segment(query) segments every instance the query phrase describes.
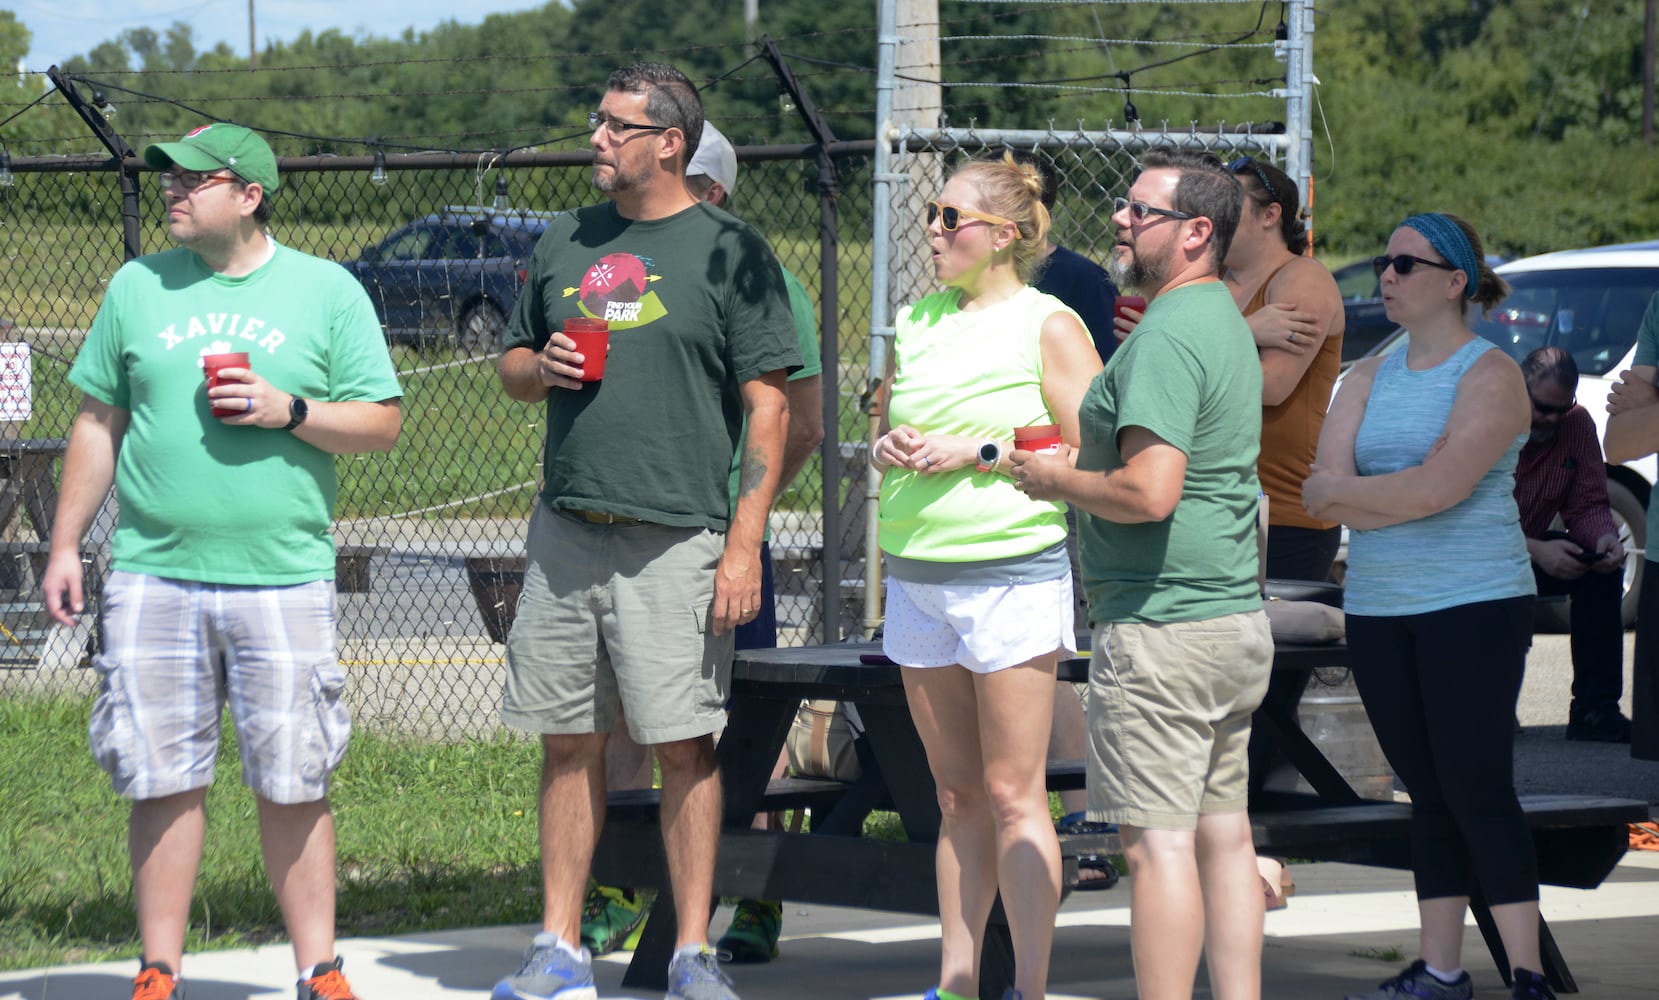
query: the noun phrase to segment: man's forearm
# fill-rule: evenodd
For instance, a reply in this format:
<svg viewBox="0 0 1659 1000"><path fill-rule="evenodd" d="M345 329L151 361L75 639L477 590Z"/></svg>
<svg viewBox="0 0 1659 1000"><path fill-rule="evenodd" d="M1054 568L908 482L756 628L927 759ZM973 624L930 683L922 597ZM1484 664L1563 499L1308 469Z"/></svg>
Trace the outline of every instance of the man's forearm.
<svg viewBox="0 0 1659 1000"><path fill-rule="evenodd" d="M401 407L399 399L381 401L310 401L308 418L292 432L296 437L329 454L346 455L390 450L396 442L401 429Z"/></svg>
<svg viewBox="0 0 1659 1000"><path fill-rule="evenodd" d="M1606 427L1604 446L1607 461L1614 464L1624 464L1638 460L1659 450L1659 403L1625 410L1609 416Z"/></svg>
<svg viewBox="0 0 1659 1000"><path fill-rule="evenodd" d="M550 390L540 377L540 353L529 348L515 347L506 351L498 364L498 375L504 391L510 398L524 402L539 402L546 399Z"/></svg>
<svg viewBox="0 0 1659 1000"><path fill-rule="evenodd" d="M788 428L778 489L787 489L799 474L807 461L820 445L824 436L822 405L821 376L811 376L787 383L788 408Z"/></svg>
<svg viewBox="0 0 1659 1000"><path fill-rule="evenodd" d="M113 483L115 463L128 421L128 412L88 401L83 406L72 427L59 488L58 501L51 532L51 547L76 552Z"/></svg>
<svg viewBox="0 0 1659 1000"><path fill-rule="evenodd" d="M781 476L789 419L782 407L755 408L749 415L740 464L738 490L725 546L757 552L763 539L771 506L782 481Z"/></svg>

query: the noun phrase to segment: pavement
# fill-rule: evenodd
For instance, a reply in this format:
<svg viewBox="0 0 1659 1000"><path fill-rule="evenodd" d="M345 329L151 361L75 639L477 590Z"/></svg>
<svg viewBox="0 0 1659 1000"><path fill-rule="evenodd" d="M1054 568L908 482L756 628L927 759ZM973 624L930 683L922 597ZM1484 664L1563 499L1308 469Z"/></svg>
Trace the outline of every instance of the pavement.
<svg viewBox="0 0 1659 1000"><path fill-rule="evenodd" d="M1332 863L1292 865L1297 891L1287 909L1266 915L1262 997L1331 1000L1373 985L1416 957L1417 917L1409 873ZM739 992L748 1000L915 1000L937 980L939 924L915 916L785 902L781 956L766 965L731 967ZM1602 887L1588 891L1543 887L1542 910L1586 1000L1649 1000L1659 996L1659 852L1630 852ZM1516 781L1522 793L1606 793L1659 804L1659 763L1632 761L1625 745L1570 742L1562 739L1571 669L1565 636L1538 636L1517 714L1525 728L1516 743ZM366 1000L483 999L497 979L514 970L534 927L508 926L340 940L338 949L355 989ZM1060 911L1052 957L1048 1000L1119 1000L1136 996L1128 940L1130 879L1110 891L1073 893ZM258 948L189 955L185 969L189 1000L259 1000L294 996L293 956L285 943ZM126 1000L137 963L129 960L0 973L0 1000ZM1482 999L1508 996L1482 940L1470 924L1462 958ZM595 968L603 1000L654 1000L660 994L621 987L627 955L602 957ZM1194 997L1215 996L1202 970ZM730 917L724 907L710 925L716 937Z"/></svg>
<svg viewBox="0 0 1659 1000"><path fill-rule="evenodd" d="M1286 909L1267 915L1263 967L1263 997L1332 1000L1385 979L1416 954L1416 911L1408 874L1339 864L1294 864L1297 891ZM938 922L900 915L786 902L781 957L765 965L729 967L743 997L756 1000L915 1000L937 979ZM1632 852L1603 886L1591 892L1544 887L1542 908L1586 1000L1651 1000L1659 989L1659 852ZM366 1000L482 1000L500 977L514 970L533 927L511 926L340 941L338 948L355 989ZM1136 996L1129 952L1128 878L1110 891L1072 894L1061 910L1052 955L1048 1000L1117 1000ZM260 1000L293 996L293 957L286 944L197 955L187 958L188 1000ZM125 961L0 973L0 1000L83 1000L128 998L137 963ZM1508 996L1473 924L1465 938L1464 959L1480 998ZM626 955L613 955L595 963L600 998L611 1000L655 1000L660 994L621 987ZM1195 997L1215 996L1201 970ZM723 907L713 925L716 935L730 917Z"/></svg>

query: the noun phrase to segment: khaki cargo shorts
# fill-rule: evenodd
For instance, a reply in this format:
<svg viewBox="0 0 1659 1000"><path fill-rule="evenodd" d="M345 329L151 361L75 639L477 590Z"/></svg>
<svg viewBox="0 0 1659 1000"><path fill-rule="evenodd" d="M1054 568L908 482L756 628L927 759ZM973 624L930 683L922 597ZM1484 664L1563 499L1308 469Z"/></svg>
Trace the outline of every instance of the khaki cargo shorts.
<svg viewBox="0 0 1659 1000"><path fill-rule="evenodd" d="M1201 814L1244 811L1248 795L1248 748L1252 714L1263 698L1271 675L1273 646L1265 614L1258 611L1199 621L1175 623L1116 623L1094 629L1089 691L1088 818L1148 829L1192 830Z"/></svg>

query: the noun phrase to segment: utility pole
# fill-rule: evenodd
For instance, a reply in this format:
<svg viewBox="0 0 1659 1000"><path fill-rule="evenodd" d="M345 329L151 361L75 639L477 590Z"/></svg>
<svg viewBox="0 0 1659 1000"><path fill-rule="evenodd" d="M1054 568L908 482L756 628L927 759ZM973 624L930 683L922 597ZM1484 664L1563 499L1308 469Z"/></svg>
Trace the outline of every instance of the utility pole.
<svg viewBox="0 0 1659 1000"><path fill-rule="evenodd" d="M1654 143L1655 123L1655 72L1656 42L1659 38L1659 0L1646 0L1644 40L1642 112L1642 137L1644 144L1651 148Z"/></svg>
<svg viewBox="0 0 1659 1000"><path fill-rule="evenodd" d="M251 72L256 69L255 24L255 0L248 0L248 32L249 54L249 67Z"/></svg>
<svg viewBox="0 0 1659 1000"><path fill-rule="evenodd" d="M941 65L937 0L896 0L896 25L895 78L892 116L893 124L930 130L939 127L942 112ZM938 156L931 154L901 155L910 163L908 184L895 203L895 219L893 307L915 301L934 290L935 279L931 268L927 234L922 225L926 201L936 198L944 180Z"/></svg>

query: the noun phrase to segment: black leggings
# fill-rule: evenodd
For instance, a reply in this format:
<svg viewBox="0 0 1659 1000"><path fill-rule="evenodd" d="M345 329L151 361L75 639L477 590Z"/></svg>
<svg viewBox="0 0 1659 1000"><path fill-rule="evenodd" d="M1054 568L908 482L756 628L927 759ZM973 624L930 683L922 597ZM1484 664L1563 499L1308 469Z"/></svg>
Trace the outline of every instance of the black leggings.
<svg viewBox="0 0 1659 1000"><path fill-rule="evenodd" d="M1394 617L1347 615L1348 661L1382 750L1412 797L1411 850L1418 899L1468 896L1477 884L1489 905L1497 905L1538 900L1536 857L1532 840L1513 787L1513 744L1515 713L1529 642L1534 598L1528 596L1458 606L1440 611Z"/></svg>

